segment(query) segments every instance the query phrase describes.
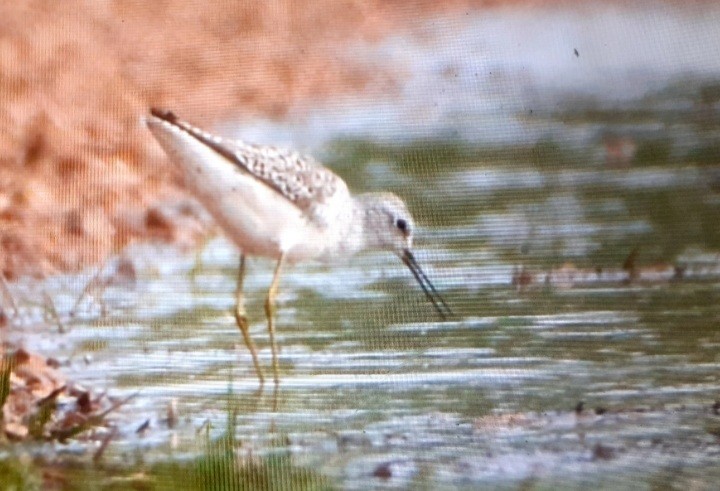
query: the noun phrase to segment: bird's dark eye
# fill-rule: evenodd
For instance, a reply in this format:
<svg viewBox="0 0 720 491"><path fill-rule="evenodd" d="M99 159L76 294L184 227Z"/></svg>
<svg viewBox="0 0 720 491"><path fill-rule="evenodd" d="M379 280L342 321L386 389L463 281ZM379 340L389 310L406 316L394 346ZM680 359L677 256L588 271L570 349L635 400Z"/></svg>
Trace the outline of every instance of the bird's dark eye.
<svg viewBox="0 0 720 491"><path fill-rule="evenodd" d="M397 219L395 224L398 229L404 232L406 232L408 228L407 221L403 219Z"/></svg>

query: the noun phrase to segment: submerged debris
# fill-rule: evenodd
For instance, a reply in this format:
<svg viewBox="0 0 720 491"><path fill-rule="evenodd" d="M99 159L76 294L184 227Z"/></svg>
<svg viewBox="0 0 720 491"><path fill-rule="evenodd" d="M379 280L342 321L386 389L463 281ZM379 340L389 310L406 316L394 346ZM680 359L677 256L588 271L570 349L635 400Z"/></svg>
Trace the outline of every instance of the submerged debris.
<svg viewBox="0 0 720 491"><path fill-rule="evenodd" d="M712 263L702 263L689 265L681 264L663 263L640 266L636 264L632 253L621 267L613 268L582 268L570 263L566 263L559 267L548 270L538 271L532 271L524 266L514 269L511 279L511 284L519 291L542 287L564 288L601 286L610 285L618 286L636 284L652 284L685 281L707 281L720 279L720 260Z"/></svg>
<svg viewBox="0 0 720 491"><path fill-rule="evenodd" d="M614 449L608 446L604 445L598 442L593 448L592 455L593 460L610 460L614 458L616 453Z"/></svg>

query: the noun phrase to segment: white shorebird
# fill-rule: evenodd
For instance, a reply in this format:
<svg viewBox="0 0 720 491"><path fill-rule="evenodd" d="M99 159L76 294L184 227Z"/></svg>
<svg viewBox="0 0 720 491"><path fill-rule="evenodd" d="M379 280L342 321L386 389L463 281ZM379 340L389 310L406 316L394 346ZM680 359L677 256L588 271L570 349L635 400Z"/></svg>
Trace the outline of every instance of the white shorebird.
<svg viewBox="0 0 720 491"><path fill-rule="evenodd" d="M146 118L146 124L171 159L180 166L187 186L241 251L237 288L236 321L252 357L256 372L261 384L264 380L250 333L244 305L243 286L246 256L258 256L276 259L277 263L265 304L271 348L275 384L279 379L274 323L274 307L281 269L284 264L308 260L328 261L338 257L346 257L367 249L386 250L396 253L407 266L443 320L453 313L417 263L411 251L414 223L403 201L392 193L369 193L352 196L343 180L315 160L292 151L234 141L210 134L179 119L172 112L151 109L151 116Z"/></svg>

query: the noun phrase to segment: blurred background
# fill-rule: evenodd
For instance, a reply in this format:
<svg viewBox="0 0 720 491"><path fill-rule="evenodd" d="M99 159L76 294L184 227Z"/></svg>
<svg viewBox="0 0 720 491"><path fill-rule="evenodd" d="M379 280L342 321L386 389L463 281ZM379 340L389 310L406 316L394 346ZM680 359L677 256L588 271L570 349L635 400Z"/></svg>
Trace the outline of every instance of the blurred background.
<svg viewBox="0 0 720 491"><path fill-rule="evenodd" d="M709 1L472 1L275 0L267 2L136 0L46 2L25 0L0 5L0 265L9 285L3 294L3 311L20 311L3 328L6 341L56 358L67 378L122 398L140 392L117 412L104 459L147 472L151 483L171 482L167 468L147 467L146 460L196 462L218 438L231 438L225 471L240 480L249 462L262 472L287 471L288 484L359 489L370 487L660 487L711 489L718 478L720 370L720 228L720 7ZM315 156L347 181L353 192L390 190L405 198L418 224L418 258L459 317L440 323L395 257L364 255L340 266L298 265L283 278L278 323L283 381L278 393L255 395L256 378L231 314L238 253L184 188L181 179L141 121L151 105L167 109L198 126L226 136L297 149ZM261 307L273 266L253 261L247 283L252 329L265 367L271 360ZM54 447L52 456L92 454L85 443ZM168 406L181 415L180 424L169 424ZM200 466L182 471L209 480Z"/></svg>

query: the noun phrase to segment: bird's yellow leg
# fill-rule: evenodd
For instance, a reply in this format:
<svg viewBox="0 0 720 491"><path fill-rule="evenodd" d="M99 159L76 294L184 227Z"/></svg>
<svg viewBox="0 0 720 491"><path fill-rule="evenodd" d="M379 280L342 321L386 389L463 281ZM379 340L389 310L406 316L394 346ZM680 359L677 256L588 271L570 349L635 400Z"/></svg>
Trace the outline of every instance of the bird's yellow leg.
<svg viewBox="0 0 720 491"><path fill-rule="evenodd" d="M272 360L275 384L278 385L279 381L279 368L277 354L277 348L275 340L275 328L274 324L275 300L279 284L280 273L285 259L285 254L283 253L277 263L266 301L265 305L265 309L268 322L268 327L272 353Z"/></svg>
<svg viewBox="0 0 720 491"><path fill-rule="evenodd" d="M243 290L243 285L245 273L245 256L241 254L239 268L237 286L235 316L237 324L243 336L244 341L251 354L254 366L261 386L264 384L264 377L259 364L256 348L250 336L249 330L249 326L246 314Z"/></svg>

